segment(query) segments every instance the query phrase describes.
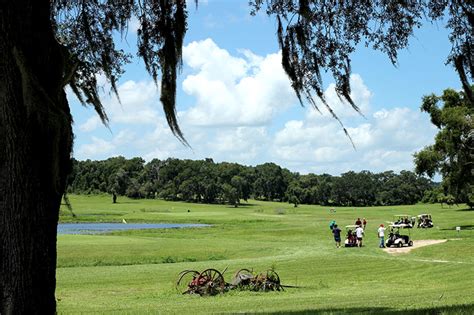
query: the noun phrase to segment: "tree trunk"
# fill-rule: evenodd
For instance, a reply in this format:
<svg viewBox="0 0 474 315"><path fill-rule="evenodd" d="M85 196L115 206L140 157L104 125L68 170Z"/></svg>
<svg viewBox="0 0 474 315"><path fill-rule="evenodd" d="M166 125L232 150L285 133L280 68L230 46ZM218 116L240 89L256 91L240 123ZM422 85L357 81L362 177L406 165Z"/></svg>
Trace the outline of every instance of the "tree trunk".
<svg viewBox="0 0 474 315"><path fill-rule="evenodd" d="M60 46L54 38L50 20L50 0L0 0L0 244L0 314L54 314L56 310L55 292L56 236L59 209L67 175L71 168L72 132L71 125L72 121L62 83L64 65Z"/></svg>

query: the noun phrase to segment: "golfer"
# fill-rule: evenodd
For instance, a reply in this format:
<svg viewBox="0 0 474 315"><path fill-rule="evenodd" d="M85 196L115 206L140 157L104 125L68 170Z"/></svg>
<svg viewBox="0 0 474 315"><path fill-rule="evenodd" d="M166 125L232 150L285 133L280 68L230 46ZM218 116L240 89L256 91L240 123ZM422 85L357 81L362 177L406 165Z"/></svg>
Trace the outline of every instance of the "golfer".
<svg viewBox="0 0 474 315"><path fill-rule="evenodd" d="M384 224L380 224L380 227L378 229L378 235L380 242L380 243L379 247L381 248L385 248L384 235L384 233L385 229Z"/></svg>
<svg viewBox="0 0 474 315"><path fill-rule="evenodd" d="M363 244L362 244L364 232L363 228L360 226L358 226L355 230L357 239L357 243L358 247L362 247Z"/></svg>
<svg viewBox="0 0 474 315"><path fill-rule="evenodd" d="M336 243L336 247L339 248L341 245L341 239L340 232L341 234L341 229L338 228L337 224L335 224L332 230L333 236L334 234L334 239Z"/></svg>

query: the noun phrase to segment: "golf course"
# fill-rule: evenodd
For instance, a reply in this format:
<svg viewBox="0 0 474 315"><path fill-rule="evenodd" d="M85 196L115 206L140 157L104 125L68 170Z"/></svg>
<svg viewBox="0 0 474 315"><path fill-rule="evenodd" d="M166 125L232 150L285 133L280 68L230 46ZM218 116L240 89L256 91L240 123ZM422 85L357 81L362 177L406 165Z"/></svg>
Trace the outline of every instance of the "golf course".
<svg viewBox="0 0 474 315"><path fill-rule="evenodd" d="M174 223L209 224L205 227L160 229L125 230L94 234L58 234L57 281L56 296L59 313L136 313L186 314L233 313L311 314L472 314L474 310L474 212L464 205L420 204L405 206L355 208L335 208L335 213L325 207L249 200L238 207L212 204L197 204L149 199L134 200L120 197L115 205L110 195L69 195L72 213L64 204L61 208L60 223L81 222L99 223L112 222L125 224L140 223ZM283 285L293 286L278 292L257 292L234 290L214 296L184 295L175 286L179 272L189 269L201 271L208 268L225 271L224 278L229 283L237 269L246 268L258 273L273 269L278 273ZM415 244L412 250L406 253L388 252L378 248L377 228L382 223L386 225L398 214L416 215L429 212L433 218L434 227L430 229L411 228L409 233ZM328 223L335 219L345 236L344 226L353 224L357 218L367 218L363 248L336 248ZM417 241L438 240L445 242L417 248Z"/></svg>

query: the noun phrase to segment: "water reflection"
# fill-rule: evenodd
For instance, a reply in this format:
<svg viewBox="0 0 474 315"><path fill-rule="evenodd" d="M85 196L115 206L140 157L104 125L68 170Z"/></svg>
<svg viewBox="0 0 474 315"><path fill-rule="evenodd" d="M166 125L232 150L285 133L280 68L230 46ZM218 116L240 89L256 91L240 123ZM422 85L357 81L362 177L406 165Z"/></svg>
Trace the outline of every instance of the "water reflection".
<svg viewBox="0 0 474 315"><path fill-rule="evenodd" d="M60 234L94 234L105 233L115 231L131 230L144 229L159 229L182 228L202 227L206 227L210 225L204 224L188 224L166 223L151 224L145 223L132 223L128 224L118 223L64 223L62 224L58 224L57 233Z"/></svg>

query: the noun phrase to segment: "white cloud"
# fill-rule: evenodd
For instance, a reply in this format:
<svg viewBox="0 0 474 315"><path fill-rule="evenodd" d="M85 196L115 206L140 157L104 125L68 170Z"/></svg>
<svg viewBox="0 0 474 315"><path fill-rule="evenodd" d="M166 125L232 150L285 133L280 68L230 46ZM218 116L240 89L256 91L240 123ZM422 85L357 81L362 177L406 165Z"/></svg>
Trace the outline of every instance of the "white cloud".
<svg viewBox="0 0 474 315"><path fill-rule="evenodd" d="M132 16L132 17L129 22L128 26L128 30L132 32L134 34L136 34L141 25L139 20L136 16Z"/></svg>
<svg viewBox="0 0 474 315"><path fill-rule="evenodd" d="M354 102L360 109L361 114L366 115L370 110L370 101L373 95L365 85L359 74L352 74L350 77L351 93L350 95ZM324 94L326 100L332 109L340 119L349 118L360 116L360 114L351 107L349 103L340 99L335 90L336 85L332 82L325 91ZM316 103L321 112L321 113L313 110L309 112L309 117L312 119L322 119L322 117L332 117L326 107L319 99L315 98Z"/></svg>
<svg viewBox="0 0 474 315"><path fill-rule="evenodd" d="M84 132L89 132L94 130L99 126L102 124L102 123L98 115L93 115L95 116L92 116L84 123L79 126L79 129Z"/></svg>
<svg viewBox="0 0 474 315"><path fill-rule="evenodd" d="M153 81L143 81L137 82L129 80L118 86L120 102L114 94L108 95L102 95L102 102L109 119L112 131L117 124L133 124L138 125L149 124L153 125L159 116L158 110L161 105L159 98L159 90ZM101 125L100 120L95 113L83 123L78 126L80 130L86 132L91 132Z"/></svg>
<svg viewBox="0 0 474 315"><path fill-rule="evenodd" d="M114 144L103 139L98 138L93 136L92 139L92 143L84 144L80 146L76 153L80 156L85 156L88 158L92 158L96 157L110 154L115 148Z"/></svg>
<svg viewBox="0 0 474 315"><path fill-rule="evenodd" d="M110 113L110 120L116 122L130 124L153 124L159 116L157 110L161 105L159 98L159 91L156 85L151 81L143 81L139 82L131 81L127 81L119 86L120 103L114 95L105 105L107 112Z"/></svg>
<svg viewBox="0 0 474 315"><path fill-rule="evenodd" d="M192 151L179 142L170 130L164 117L160 117L155 123L153 129L139 138L133 145L138 149L135 150L142 152L145 160L150 160L156 158L161 159L165 159L169 157L178 157L182 158L191 155ZM198 131L197 133L185 134L187 140L191 143L195 143L194 141L199 133ZM183 126L180 127L184 130Z"/></svg>
<svg viewBox="0 0 474 315"><path fill-rule="evenodd" d="M101 124L96 114L80 123L77 132L87 133L91 136L89 142L78 146L76 158L106 158L114 155L141 156L148 160L155 158L164 159L169 157L199 159L210 157L217 161L226 161L252 165L272 161L293 171L338 174L351 170L359 171L365 169L373 171L412 169L412 153L431 143L436 131L424 114L405 107L372 109L371 99L373 94L357 73L351 76L352 97L367 118L363 118L347 104L339 99L334 90L334 84L329 85L325 92L326 100L343 122L355 143L355 151L339 123L325 110L320 101L316 100L321 110L321 114L310 108L301 111L288 79L281 66L281 57L279 53L260 56L242 48L236 57L218 46L210 39L188 44L183 51L184 62L189 67L182 86L183 90L196 101L193 105L178 112L180 126L193 150L186 148L172 134L160 109L159 91L152 81L127 81L119 86L121 105L114 96L105 96L104 106L109 116L112 136L109 140L98 137L95 133ZM294 113L287 110L292 106L296 106ZM290 112L291 120L285 117Z"/></svg>
<svg viewBox="0 0 474 315"><path fill-rule="evenodd" d="M348 127L350 128L347 128L349 134L353 140L355 146L359 149L364 149L370 147L374 145L374 137L373 133L374 131L372 125L369 123L363 123L354 128Z"/></svg>
<svg viewBox="0 0 474 315"><path fill-rule="evenodd" d="M128 146L136 141L137 135L132 131L126 129L119 132L109 141L93 136L91 137L92 143L89 143L81 145L76 152L79 157L96 158L106 158L112 156L118 155L122 155L123 148Z"/></svg>
<svg viewBox="0 0 474 315"><path fill-rule="evenodd" d="M194 74L187 76L183 83L184 92L196 98L196 105L189 109L182 118L191 125L202 126L262 126L270 123L276 114L296 103L296 98L287 77L282 68L280 54L271 54L264 57L258 56L247 50L242 50L242 57L231 56L228 51L220 48L210 39L197 42L192 42L183 48L183 61L192 68Z"/></svg>
<svg viewBox="0 0 474 315"><path fill-rule="evenodd" d="M435 134L435 128L427 118L427 116L417 111L415 112L411 109L405 107L401 108L399 107L390 110L384 109L378 111L373 115L374 121L375 119L374 126L373 137L378 141L374 144L381 146L387 145L386 141L388 136L390 140L389 146L397 150L409 150L413 148L419 148L432 142Z"/></svg>
<svg viewBox="0 0 474 315"><path fill-rule="evenodd" d="M397 172L404 170L409 170L413 168L412 157L413 152L409 151L399 151L387 149L374 149L369 151L363 155L362 160L366 166L367 169L384 170L393 170Z"/></svg>
<svg viewBox="0 0 474 315"><path fill-rule="evenodd" d="M356 151L352 148L340 125L325 111L322 115L313 111L309 111L303 120L295 120L287 122L284 127L275 134L273 148L273 153L283 165L291 163L297 171L338 174L350 170L361 170L368 169L373 171L413 169L413 153L431 142L435 133L434 129L424 115L417 111L404 107L389 109L381 109L370 115L366 115L368 120L358 119L351 108L344 109L342 104L331 90L331 85L325 92L326 98L330 106L338 110L356 147ZM358 75L353 75L351 79L352 83L352 95L356 104L360 104L365 113L369 114L371 93Z"/></svg>
<svg viewBox="0 0 474 315"><path fill-rule="evenodd" d="M208 145L211 152L214 152L217 158L224 160L228 159L231 155L233 161L238 161L241 163L250 163L256 159L260 155L264 152L269 143L269 140L266 128L262 127L239 127L235 128L229 128L219 131L216 137Z"/></svg>

